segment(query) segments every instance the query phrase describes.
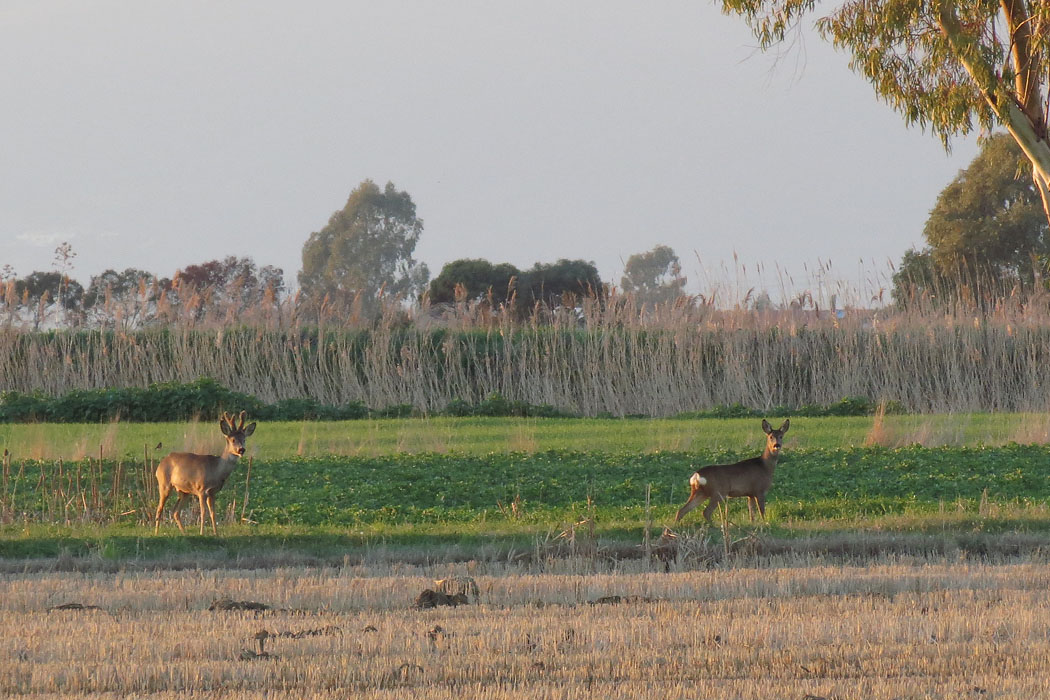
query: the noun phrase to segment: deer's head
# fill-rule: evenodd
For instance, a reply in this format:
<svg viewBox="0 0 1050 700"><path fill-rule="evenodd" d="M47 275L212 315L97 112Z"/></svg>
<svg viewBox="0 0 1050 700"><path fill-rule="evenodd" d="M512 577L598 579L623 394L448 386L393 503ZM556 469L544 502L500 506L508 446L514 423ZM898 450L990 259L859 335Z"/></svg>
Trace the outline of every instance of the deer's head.
<svg viewBox="0 0 1050 700"><path fill-rule="evenodd" d="M220 430L226 438L228 452L238 457L242 456L245 450L245 441L248 436L252 435L256 427L255 421L245 427L246 411L242 411L237 418L232 417L225 411L220 419Z"/></svg>
<svg viewBox="0 0 1050 700"><path fill-rule="evenodd" d="M767 434L767 448L771 455L777 456L782 446L783 435L788 431L789 425L789 419L785 420L779 429L773 429L765 418L762 422L763 431Z"/></svg>

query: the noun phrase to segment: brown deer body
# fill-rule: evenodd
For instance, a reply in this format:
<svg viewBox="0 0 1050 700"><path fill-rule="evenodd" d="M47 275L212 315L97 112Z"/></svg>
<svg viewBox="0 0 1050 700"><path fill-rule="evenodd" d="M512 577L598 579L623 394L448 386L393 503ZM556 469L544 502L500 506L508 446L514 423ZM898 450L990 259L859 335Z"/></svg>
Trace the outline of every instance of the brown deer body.
<svg viewBox="0 0 1050 700"><path fill-rule="evenodd" d="M185 532L179 513L185 499L192 495L198 497L201 514L200 534L204 533L205 507L210 517L213 533L217 535L214 507L215 494L220 491L235 468L239 458L245 452L245 439L253 433L256 427L255 421L245 427L246 412L242 411L239 416L239 423L226 412L220 419L220 429L226 438L226 447L220 456L180 452L169 453L158 465L156 472L159 494L159 500L155 520L155 533L159 532L160 519L164 505L172 489L179 493L173 516L181 532Z"/></svg>
<svg viewBox="0 0 1050 700"><path fill-rule="evenodd" d="M694 473L690 479L691 492L690 497L677 513L675 523L705 500L709 501L702 514L708 523L712 523L711 516L723 501L731 497L747 497L750 520L754 520L752 501L756 502L763 521L766 496L772 482L782 443L783 436L789 428L789 420L785 420L779 429L773 430L767 420L762 420L762 427L767 436L766 448L761 456L748 459L732 464L705 466Z"/></svg>

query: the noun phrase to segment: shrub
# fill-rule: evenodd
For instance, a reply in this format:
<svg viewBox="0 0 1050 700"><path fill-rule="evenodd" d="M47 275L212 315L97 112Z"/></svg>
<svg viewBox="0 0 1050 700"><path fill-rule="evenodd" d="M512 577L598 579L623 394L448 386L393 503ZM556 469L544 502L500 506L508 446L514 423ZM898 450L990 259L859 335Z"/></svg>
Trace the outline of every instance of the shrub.
<svg viewBox="0 0 1050 700"><path fill-rule="evenodd" d="M147 389L133 388L70 391L61 397L47 397L40 393L27 394L11 391L0 394L0 422L23 422L90 423L117 420L136 422L184 421L193 419L214 420L225 411L237 412L245 410L256 419L278 421L328 420L352 420L368 418L404 418L424 415L424 411L410 404L396 404L374 411L358 400L335 406L326 405L311 397L284 398L268 405L252 395L232 391L210 378L202 378L188 384L171 382L152 384ZM760 411L738 404L717 407L706 411L678 414L680 418L737 418L777 416L792 417L859 416L872 415L880 405L863 397L849 397L829 406L808 405L793 409L780 406ZM549 404L532 404L519 400L511 400L499 393L493 393L474 406L463 399L452 399L439 414L447 416L570 418L579 416ZM630 413L619 417L603 411L598 418L652 418L643 413ZM895 402L886 402L882 404L886 413L904 413L902 406Z"/></svg>
<svg viewBox="0 0 1050 700"><path fill-rule="evenodd" d="M454 417L466 417L474 414L474 407L468 402L458 398L450 401L442 412L444 415Z"/></svg>
<svg viewBox="0 0 1050 700"><path fill-rule="evenodd" d="M406 418L420 415L416 408L409 404L397 404L373 412L373 416L379 418Z"/></svg>

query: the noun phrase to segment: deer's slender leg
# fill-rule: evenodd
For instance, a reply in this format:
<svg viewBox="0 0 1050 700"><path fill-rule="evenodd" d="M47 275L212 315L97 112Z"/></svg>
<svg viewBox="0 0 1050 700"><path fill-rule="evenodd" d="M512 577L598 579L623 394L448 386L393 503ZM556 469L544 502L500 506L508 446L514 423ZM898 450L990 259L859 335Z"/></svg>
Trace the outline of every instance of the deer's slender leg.
<svg viewBox="0 0 1050 700"><path fill-rule="evenodd" d="M214 511L214 494L207 494L206 501L211 522L213 529L213 534L217 536L217 532L216 521Z"/></svg>
<svg viewBox="0 0 1050 700"><path fill-rule="evenodd" d="M676 523L689 512L697 507L703 500L703 495L699 490L695 490L687 501L678 511L675 520Z"/></svg>
<svg viewBox="0 0 1050 700"><path fill-rule="evenodd" d="M726 498L720 494L713 494L703 512L703 516L709 525L713 524L711 516L716 511L720 504L726 501Z"/></svg>
<svg viewBox="0 0 1050 700"><path fill-rule="evenodd" d="M199 504L200 508L200 534L203 535L204 533L204 527L206 519L206 498L203 492L200 492L198 495Z"/></svg>
<svg viewBox="0 0 1050 700"><path fill-rule="evenodd" d="M755 498L758 504L758 508L761 515L763 521L765 521L765 504L766 500L765 493Z"/></svg>
<svg viewBox="0 0 1050 700"><path fill-rule="evenodd" d="M185 533L185 531L180 516L180 512L184 502L188 495L188 494L182 492L178 492L178 498L175 507L174 514L174 518L180 530L180 532Z"/></svg>
<svg viewBox="0 0 1050 700"><path fill-rule="evenodd" d="M163 508L170 491L170 486L169 488L160 490L159 501L155 517L155 534L159 534L159 524Z"/></svg>

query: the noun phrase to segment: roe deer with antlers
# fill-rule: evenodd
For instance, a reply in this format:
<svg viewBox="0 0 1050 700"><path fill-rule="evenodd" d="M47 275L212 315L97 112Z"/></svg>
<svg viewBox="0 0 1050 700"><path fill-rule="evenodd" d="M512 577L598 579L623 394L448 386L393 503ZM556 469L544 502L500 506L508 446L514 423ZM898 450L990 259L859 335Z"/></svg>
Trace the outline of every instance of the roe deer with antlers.
<svg viewBox="0 0 1050 700"><path fill-rule="evenodd" d="M256 427L255 421L245 427L246 411L241 411L239 421L225 412L220 419L220 430L226 438L226 447L220 456L173 452L160 461L156 470L159 492L159 500L155 520L155 535L159 530L160 519L164 505L172 488L179 492L174 513L174 518L181 532L185 532L179 514L186 496L196 495L200 503L201 519L200 535L204 533L205 505L209 514L214 534L217 535L214 507L214 495L221 490L245 450L245 439L253 433Z"/></svg>
<svg viewBox="0 0 1050 700"><path fill-rule="evenodd" d="M752 499L756 502L763 520L766 494L772 484L773 476L781 448L783 436L789 428L789 420L785 420L779 429L774 430L767 421L763 419L762 427L767 436L766 448L761 456L748 459L732 464L705 466L694 473L690 479L691 492L689 500L679 509L675 519L675 523L706 499L710 499L702 514L706 520L711 525L711 516L721 503L730 497L747 497L750 520L754 521Z"/></svg>

